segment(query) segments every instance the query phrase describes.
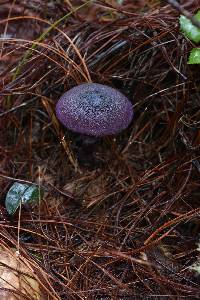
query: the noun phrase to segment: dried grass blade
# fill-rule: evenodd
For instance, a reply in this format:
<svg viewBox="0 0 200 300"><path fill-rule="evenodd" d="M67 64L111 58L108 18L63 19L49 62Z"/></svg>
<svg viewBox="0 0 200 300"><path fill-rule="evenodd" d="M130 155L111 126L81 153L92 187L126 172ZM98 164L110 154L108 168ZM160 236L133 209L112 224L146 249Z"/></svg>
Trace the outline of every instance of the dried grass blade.
<svg viewBox="0 0 200 300"><path fill-rule="evenodd" d="M77 160L75 158L72 150L70 146L70 141L68 140L67 142L66 137L61 129L58 121L50 104L47 98L43 97L42 99L42 103L50 117L53 125L55 129L61 143L68 157L70 162L73 166L75 170L76 173L77 171L80 173L81 173L80 169L79 169Z"/></svg>

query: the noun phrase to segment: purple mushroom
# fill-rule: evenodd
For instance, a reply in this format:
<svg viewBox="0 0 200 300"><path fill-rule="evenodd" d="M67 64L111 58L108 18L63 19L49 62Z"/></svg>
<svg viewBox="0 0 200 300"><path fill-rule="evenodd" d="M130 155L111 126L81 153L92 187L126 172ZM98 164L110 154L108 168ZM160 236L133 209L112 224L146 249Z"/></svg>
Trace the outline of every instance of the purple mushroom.
<svg viewBox="0 0 200 300"><path fill-rule="evenodd" d="M131 102L122 94L117 90L105 85L94 83L85 83L77 86L64 93L59 100L56 106L56 115L63 125L73 131L92 136L99 137L118 133L127 127L130 123L133 117L133 110Z"/></svg>

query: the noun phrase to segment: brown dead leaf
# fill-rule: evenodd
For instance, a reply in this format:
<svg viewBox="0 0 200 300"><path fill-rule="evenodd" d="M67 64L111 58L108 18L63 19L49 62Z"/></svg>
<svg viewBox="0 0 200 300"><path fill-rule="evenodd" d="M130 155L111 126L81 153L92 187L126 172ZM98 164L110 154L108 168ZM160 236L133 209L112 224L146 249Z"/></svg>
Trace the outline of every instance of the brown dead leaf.
<svg viewBox="0 0 200 300"><path fill-rule="evenodd" d="M39 284L34 277L32 272L20 259L17 255L13 250L3 249L1 247L0 252L0 299L3 300L19 300L17 299L23 300L28 299L41 300L45 300L45 299L41 292Z"/></svg>

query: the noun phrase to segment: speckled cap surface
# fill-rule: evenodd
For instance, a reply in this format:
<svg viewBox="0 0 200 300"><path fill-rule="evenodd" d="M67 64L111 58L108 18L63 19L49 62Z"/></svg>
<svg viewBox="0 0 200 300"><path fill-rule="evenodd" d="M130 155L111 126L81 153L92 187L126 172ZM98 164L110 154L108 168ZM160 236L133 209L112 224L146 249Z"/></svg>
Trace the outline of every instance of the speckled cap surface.
<svg viewBox="0 0 200 300"><path fill-rule="evenodd" d="M94 83L84 83L73 88L63 94L57 103L56 108L56 115L63 125L73 131L94 136L104 136L118 133L127 127L130 123L133 117L133 110L131 102L121 93L117 90L105 85Z"/></svg>

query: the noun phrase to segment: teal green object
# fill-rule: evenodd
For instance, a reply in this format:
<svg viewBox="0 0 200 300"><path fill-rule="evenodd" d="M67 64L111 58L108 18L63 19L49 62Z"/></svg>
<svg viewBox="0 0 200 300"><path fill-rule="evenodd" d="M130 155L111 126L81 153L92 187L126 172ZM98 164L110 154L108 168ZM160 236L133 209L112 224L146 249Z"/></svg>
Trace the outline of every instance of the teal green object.
<svg viewBox="0 0 200 300"><path fill-rule="evenodd" d="M188 64L200 64L200 48L193 48L191 52L190 53L189 59L188 60Z"/></svg>
<svg viewBox="0 0 200 300"><path fill-rule="evenodd" d="M182 15L181 15L179 19L180 24L180 28L181 30L184 34L186 36L192 41L196 43L196 44L200 43L200 29L194 25L192 23L189 19ZM200 9L194 16L195 19L199 21L200 21Z"/></svg>
<svg viewBox="0 0 200 300"><path fill-rule="evenodd" d="M41 192L38 187L39 186L34 185L20 184L22 183L15 182L11 187L8 192L6 196L5 205L7 210L10 215L13 215L19 207L21 202L21 205L27 205L34 204L40 200L41 196Z"/></svg>

